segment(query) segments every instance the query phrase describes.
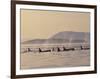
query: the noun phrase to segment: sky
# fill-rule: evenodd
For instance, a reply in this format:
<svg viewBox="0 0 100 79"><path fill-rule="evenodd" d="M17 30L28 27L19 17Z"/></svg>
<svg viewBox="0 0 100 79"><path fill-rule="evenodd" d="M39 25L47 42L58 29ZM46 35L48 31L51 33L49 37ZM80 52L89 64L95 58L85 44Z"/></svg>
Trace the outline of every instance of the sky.
<svg viewBox="0 0 100 79"><path fill-rule="evenodd" d="M21 41L23 41L35 39L46 39L50 37L59 32L66 31L82 32L89 32L90 30L90 13L86 12L71 12L65 11L67 12L62 11L64 12L58 11L49 11L39 10L35 10L21 9Z"/></svg>

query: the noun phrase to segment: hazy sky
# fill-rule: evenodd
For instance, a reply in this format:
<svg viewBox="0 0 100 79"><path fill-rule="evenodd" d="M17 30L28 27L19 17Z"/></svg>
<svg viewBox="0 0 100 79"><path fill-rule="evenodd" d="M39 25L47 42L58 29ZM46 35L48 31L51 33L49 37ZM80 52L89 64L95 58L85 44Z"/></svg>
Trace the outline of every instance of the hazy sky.
<svg viewBox="0 0 100 79"><path fill-rule="evenodd" d="M41 39L46 39L50 37L56 33L63 31L72 31L85 32L89 32L89 28L90 24L89 25L90 21L89 23L90 19L90 13L72 12L68 12L52 11L32 10L23 10L22 8L21 13L21 41L29 40L34 39L43 38Z"/></svg>

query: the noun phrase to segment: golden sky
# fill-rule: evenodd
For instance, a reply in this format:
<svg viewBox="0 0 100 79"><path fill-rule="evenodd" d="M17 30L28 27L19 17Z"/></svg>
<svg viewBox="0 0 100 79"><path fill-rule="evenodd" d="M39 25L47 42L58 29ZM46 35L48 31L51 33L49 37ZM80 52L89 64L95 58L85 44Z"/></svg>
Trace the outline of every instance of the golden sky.
<svg viewBox="0 0 100 79"><path fill-rule="evenodd" d="M28 40L41 38L42 39L46 39L52 36L56 33L63 31L70 31L85 32L89 32L90 20L90 13L76 12L65 12L55 11L51 11L35 10L29 10L21 9L21 41L23 41Z"/></svg>

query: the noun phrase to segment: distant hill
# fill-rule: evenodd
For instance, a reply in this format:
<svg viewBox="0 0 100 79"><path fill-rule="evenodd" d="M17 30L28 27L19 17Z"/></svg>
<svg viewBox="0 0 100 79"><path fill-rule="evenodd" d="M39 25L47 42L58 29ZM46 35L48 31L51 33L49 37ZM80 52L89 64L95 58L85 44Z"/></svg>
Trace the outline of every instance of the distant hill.
<svg viewBox="0 0 100 79"><path fill-rule="evenodd" d="M45 43L46 39L32 39L34 40L30 40L22 42L24 44L41 44Z"/></svg>
<svg viewBox="0 0 100 79"><path fill-rule="evenodd" d="M62 31L64 32L60 32L56 34L49 38L52 39L78 39L82 40L86 38L89 39L90 35L89 32L78 32L66 31Z"/></svg>
<svg viewBox="0 0 100 79"><path fill-rule="evenodd" d="M47 39L37 39L29 40L22 43L25 44L42 44L47 43L51 44L60 43L68 43L69 42L76 43L89 42L90 38L90 33L86 32L78 32L66 31L62 31L64 32L60 32Z"/></svg>

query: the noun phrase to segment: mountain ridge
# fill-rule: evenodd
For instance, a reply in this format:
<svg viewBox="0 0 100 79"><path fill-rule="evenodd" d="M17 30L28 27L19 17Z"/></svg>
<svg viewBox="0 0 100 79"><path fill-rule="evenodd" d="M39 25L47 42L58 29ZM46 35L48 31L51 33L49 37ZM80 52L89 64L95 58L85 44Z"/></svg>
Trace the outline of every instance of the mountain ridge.
<svg viewBox="0 0 100 79"><path fill-rule="evenodd" d="M76 43L85 42L85 41L89 42L90 38L90 33L88 32L79 32L67 31L63 31L55 34L51 37L47 39L35 39L22 42L22 44L42 44L47 43L51 44L54 43L52 44L59 43L65 43L69 42Z"/></svg>

